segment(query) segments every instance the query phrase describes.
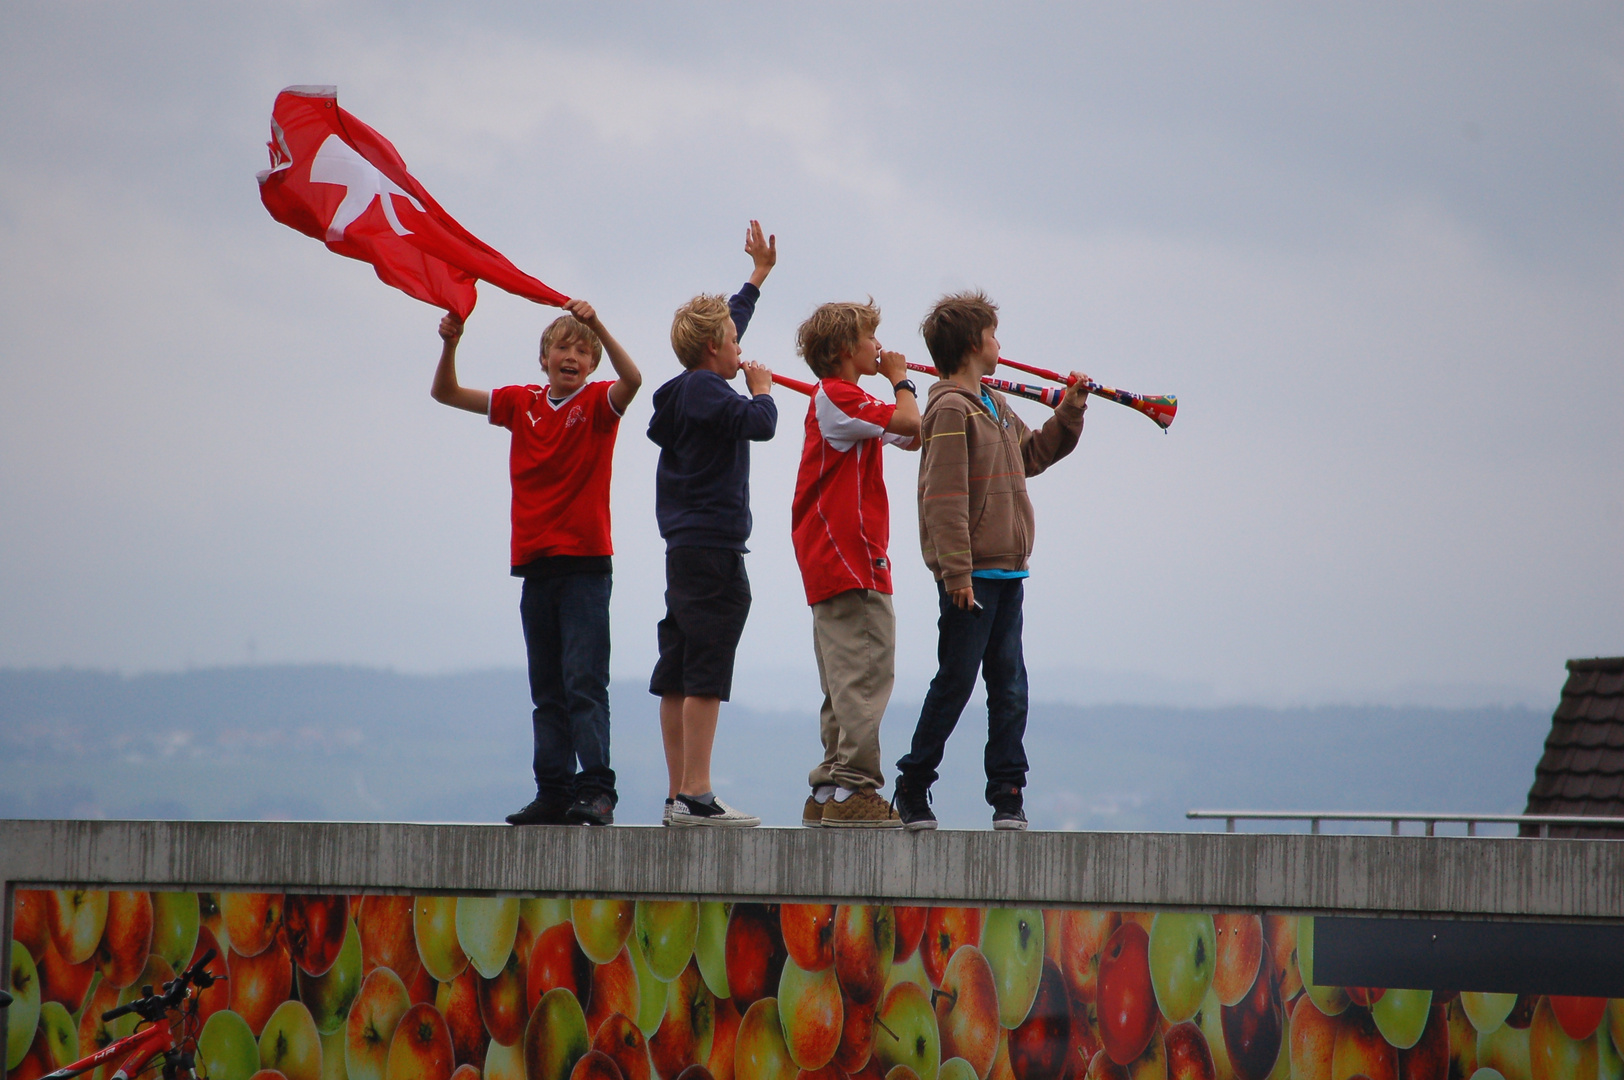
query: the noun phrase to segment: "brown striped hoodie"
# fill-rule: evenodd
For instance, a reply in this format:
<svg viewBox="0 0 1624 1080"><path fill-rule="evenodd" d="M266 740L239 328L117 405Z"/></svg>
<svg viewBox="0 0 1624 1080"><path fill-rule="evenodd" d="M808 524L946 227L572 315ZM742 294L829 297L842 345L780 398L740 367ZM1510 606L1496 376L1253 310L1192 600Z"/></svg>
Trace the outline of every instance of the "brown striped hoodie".
<svg viewBox="0 0 1624 1080"><path fill-rule="evenodd" d="M1062 404L1038 431L1029 430L998 391L988 391L997 409L991 415L979 395L945 379L932 385L922 420L922 451L918 486L920 537L924 561L948 591L970 586L973 569L1026 570L1036 523L1024 482L1073 450L1081 433L1086 405Z"/></svg>

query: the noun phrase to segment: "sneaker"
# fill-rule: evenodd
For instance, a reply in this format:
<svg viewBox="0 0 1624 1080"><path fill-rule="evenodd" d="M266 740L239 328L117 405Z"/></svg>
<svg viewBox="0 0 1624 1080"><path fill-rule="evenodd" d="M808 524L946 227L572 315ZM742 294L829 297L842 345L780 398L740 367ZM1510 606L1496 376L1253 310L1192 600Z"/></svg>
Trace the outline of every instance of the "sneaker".
<svg viewBox="0 0 1624 1080"><path fill-rule="evenodd" d="M743 812L731 807L713 795L709 803L679 793L672 808L671 823L676 826L756 827L761 824L760 818Z"/></svg>
<svg viewBox="0 0 1624 1080"><path fill-rule="evenodd" d="M814 794L809 794L803 807L802 822L803 827L822 827L825 823L824 818L825 804L819 802Z"/></svg>
<svg viewBox="0 0 1624 1080"><path fill-rule="evenodd" d="M604 792L581 795L566 811L566 816L571 823L601 826L612 825L614 820L613 813L615 802L612 796Z"/></svg>
<svg viewBox="0 0 1624 1080"><path fill-rule="evenodd" d="M917 787L898 778L891 804L905 829L909 831L932 830L937 829L937 819L929 807L931 797L929 787Z"/></svg>
<svg viewBox="0 0 1624 1080"><path fill-rule="evenodd" d="M1029 825L1024 814L1022 792L1020 788L1012 786L1007 792L1002 792L994 796L992 803L994 810L992 823L994 830L1025 831Z"/></svg>
<svg viewBox="0 0 1624 1080"><path fill-rule="evenodd" d="M672 818L675 802L675 798L666 798L664 802L664 807L661 825L668 827L674 824Z"/></svg>
<svg viewBox="0 0 1624 1080"><path fill-rule="evenodd" d="M572 823L566 815L566 805L551 799L545 799L539 796L522 809L506 816L505 820L511 825L563 825Z"/></svg>
<svg viewBox="0 0 1624 1080"><path fill-rule="evenodd" d="M852 794L843 801L832 799L822 807L822 826L833 828L900 828L903 822L889 802L872 791L860 791Z"/></svg>

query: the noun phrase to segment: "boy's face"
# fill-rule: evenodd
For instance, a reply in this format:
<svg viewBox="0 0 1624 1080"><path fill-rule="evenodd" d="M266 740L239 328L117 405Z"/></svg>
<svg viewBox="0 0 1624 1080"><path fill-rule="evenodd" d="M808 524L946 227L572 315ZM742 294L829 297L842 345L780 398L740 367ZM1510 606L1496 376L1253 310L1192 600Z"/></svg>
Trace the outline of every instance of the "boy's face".
<svg viewBox="0 0 1624 1080"><path fill-rule="evenodd" d="M983 329L981 347L965 356L966 366L973 368L977 377L991 375L996 372L1000 353L1000 345L996 337L996 326Z"/></svg>
<svg viewBox="0 0 1624 1080"><path fill-rule="evenodd" d="M712 371L726 380L731 380L739 372L742 350L739 345L736 327L730 317L724 325L724 342L719 346L707 342L705 358L699 366Z"/></svg>
<svg viewBox="0 0 1624 1080"><path fill-rule="evenodd" d="M596 367L591 346L580 338L567 338L555 342L548 348L542 362L551 389L557 397L567 396L583 386Z"/></svg>
<svg viewBox="0 0 1624 1080"><path fill-rule="evenodd" d="M859 334L856 345L847 355L855 365L855 375L873 375L878 373L878 363L882 347L877 340L875 329Z"/></svg>

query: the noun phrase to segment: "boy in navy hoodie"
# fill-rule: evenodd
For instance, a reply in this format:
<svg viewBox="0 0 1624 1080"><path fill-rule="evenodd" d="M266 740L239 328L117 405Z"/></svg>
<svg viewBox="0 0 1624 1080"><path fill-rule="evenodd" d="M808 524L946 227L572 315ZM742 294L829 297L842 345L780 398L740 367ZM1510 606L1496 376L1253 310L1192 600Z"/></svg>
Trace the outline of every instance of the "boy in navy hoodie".
<svg viewBox="0 0 1624 1080"><path fill-rule="evenodd" d="M743 558L752 527L749 499L749 442L772 439L778 415L771 394L771 372L763 364L742 362L739 342L749 322L762 284L776 261L775 237L764 237L759 222L751 221L745 246L756 265L748 283L728 301L717 295L699 295L676 311L671 328L672 346L685 371L656 390L648 435L661 448L656 477L656 517L666 545L666 615L658 625L659 656L649 690L661 698L660 720L670 782L664 824L752 827L761 820L724 804L711 789L710 762L720 703L729 699L735 655L752 600ZM743 369L750 397L740 396L728 383Z"/></svg>

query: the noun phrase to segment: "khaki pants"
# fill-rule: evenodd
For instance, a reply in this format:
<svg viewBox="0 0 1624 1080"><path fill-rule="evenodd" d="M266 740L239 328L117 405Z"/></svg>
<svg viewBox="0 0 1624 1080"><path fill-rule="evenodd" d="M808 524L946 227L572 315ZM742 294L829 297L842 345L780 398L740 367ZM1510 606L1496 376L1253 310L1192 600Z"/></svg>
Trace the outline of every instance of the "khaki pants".
<svg viewBox="0 0 1624 1080"><path fill-rule="evenodd" d="M820 713L820 730L825 758L809 775L812 786L833 784L855 791L883 788L879 729L894 683L895 618L891 595L857 588L812 605L814 648L824 699Z"/></svg>

